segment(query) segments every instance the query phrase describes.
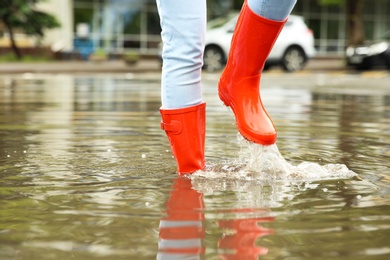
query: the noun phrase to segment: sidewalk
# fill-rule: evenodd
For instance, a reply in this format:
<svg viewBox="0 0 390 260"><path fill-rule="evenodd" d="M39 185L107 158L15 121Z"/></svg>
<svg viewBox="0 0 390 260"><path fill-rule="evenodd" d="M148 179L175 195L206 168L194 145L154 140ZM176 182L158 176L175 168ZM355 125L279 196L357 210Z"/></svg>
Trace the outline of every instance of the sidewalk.
<svg viewBox="0 0 390 260"><path fill-rule="evenodd" d="M15 62L9 63L0 63L0 74L39 73L57 74L60 73L120 73L139 72L158 71L161 69L158 60L141 60L135 65L128 65L123 61L103 61L99 62L85 61L60 61L46 62L24 63L26 62L19 63Z"/></svg>
<svg viewBox="0 0 390 260"><path fill-rule="evenodd" d="M144 59L139 61L136 65L128 65L121 61L104 61L100 62L84 61L62 61L26 63L19 63L15 62L9 63L0 63L0 74L40 73L56 74L61 73L132 73L155 72L160 72L161 69L159 59ZM308 72L333 71L348 71L349 69L345 67L343 59L339 58L317 58L309 61L304 70ZM279 69L276 66L275 69Z"/></svg>

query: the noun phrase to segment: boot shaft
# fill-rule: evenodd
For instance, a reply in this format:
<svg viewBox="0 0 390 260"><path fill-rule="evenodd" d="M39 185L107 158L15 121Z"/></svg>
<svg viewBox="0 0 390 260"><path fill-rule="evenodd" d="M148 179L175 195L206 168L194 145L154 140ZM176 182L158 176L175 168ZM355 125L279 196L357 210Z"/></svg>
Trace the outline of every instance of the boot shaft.
<svg viewBox="0 0 390 260"><path fill-rule="evenodd" d="M235 72L235 78L250 77L259 74L262 70L267 59L287 19L283 21L275 21L267 19L258 15L251 10L245 1L241 10L232 39L230 51L228 58L227 69ZM241 69L234 69L239 65Z"/></svg>
<svg viewBox="0 0 390 260"><path fill-rule="evenodd" d="M205 131L205 127L206 123L205 118L205 109L206 105L204 102L198 105L190 107L178 109L160 109L162 120L160 124L161 129L165 131L170 143L172 153L176 160L179 174L185 174L204 169L205 164L204 159Z"/></svg>

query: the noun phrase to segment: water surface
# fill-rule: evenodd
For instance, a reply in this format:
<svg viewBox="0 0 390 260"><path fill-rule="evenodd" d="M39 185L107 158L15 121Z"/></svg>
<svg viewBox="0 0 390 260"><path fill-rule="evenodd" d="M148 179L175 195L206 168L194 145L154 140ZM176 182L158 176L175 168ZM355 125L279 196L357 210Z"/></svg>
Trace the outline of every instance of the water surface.
<svg viewBox="0 0 390 260"><path fill-rule="evenodd" d="M389 77L373 78L363 75L290 75L270 73L263 78L262 94L264 102L278 129L279 140L275 146L266 148L248 144L237 135L232 113L218 100L216 88L217 76L209 75L204 76L204 98L207 103L206 172L200 172L189 178L177 178L175 166L165 135L159 128L160 87L158 74L127 75L39 75L29 74L0 77L0 259L179 259L184 256L205 259L364 259L386 259L390 257L390 173L389 168L390 146L390 100ZM265 163L259 159L264 156Z"/></svg>

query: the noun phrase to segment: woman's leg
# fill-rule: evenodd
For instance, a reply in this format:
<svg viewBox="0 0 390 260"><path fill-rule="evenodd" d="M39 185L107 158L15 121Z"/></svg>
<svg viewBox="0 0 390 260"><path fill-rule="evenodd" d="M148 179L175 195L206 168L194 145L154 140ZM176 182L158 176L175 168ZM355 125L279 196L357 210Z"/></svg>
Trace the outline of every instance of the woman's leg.
<svg viewBox="0 0 390 260"><path fill-rule="evenodd" d="M270 117L263 106L260 94L259 88L261 73L264 67L265 62L294 5L297 0L245 0L239 16L233 36L227 64L221 76L218 87L219 96L226 106L231 107L236 118L237 127L240 133L247 139L256 143L264 145L273 145L276 141L277 133L274 125Z"/></svg>
<svg viewBox="0 0 390 260"><path fill-rule="evenodd" d="M162 106L160 109L162 120L160 126L166 133L174 156L177 163L177 172L180 174L189 174L195 171L204 169L205 165L204 154L205 132L205 104L202 100L201 87L201 71L203 63L204 40L206 25L206 0L157 0L157 5L159 13L162 30L163 49L162 53L163 65L161 83L161 94Z"/></svg>
<svg viewBox="0 0 390 260"><path fill-rule="evenodd" d="M248 5L252 11L258 15L271 20L282 21L286 18L288 17L296 3L297 0L248 0Z"/></svg>
<svg viewBox="0 0 390 260"><path fill-rule="evenodd" d="M162 50L163 65L161 82L162 86L161 90L162 108L167 109L181 108L196 105L202 103L201 82L201 69L203 65L204 38L206 27L206 0L157 0L157 5L160 17L160 21L162 29L163 51Z"/></svg>

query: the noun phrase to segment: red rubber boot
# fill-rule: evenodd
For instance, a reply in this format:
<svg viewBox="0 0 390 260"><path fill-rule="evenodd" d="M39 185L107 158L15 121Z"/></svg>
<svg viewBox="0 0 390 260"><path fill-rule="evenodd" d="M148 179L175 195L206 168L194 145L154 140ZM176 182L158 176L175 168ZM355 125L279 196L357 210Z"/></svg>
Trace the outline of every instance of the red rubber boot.
<svg viewBox="0 0 390 260"><path fill-rule="evenodd" d="M165 130L170 143L171 149L177 163L177 170L180 175L192 173L198 170L203 170L205 166L204 155L205 133L205 109L206 105L204 102L198 105L190 107L177 109L160 109L162 120L160 124L161 129Z"/></svg>
<svg viewBox="0 0 390 260"><path fill-rule="evenodd" d="M234 113L238 130L245 138L256 143L264 145L270 145L276 143L276 130L271 119L264 108L260 96L259 87L261 72L264 66L266 60L276 40L286 21L275 21L267 19L257 15L250 9L245 1L238 19L234 34L232 39L231 48L226 66L219 81L218 90L219 96L226 106L230 106Z"/></svg>

